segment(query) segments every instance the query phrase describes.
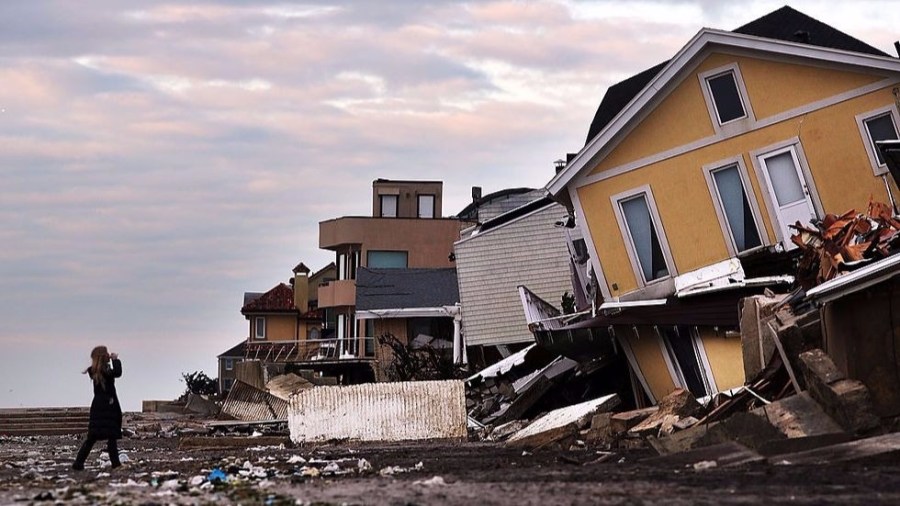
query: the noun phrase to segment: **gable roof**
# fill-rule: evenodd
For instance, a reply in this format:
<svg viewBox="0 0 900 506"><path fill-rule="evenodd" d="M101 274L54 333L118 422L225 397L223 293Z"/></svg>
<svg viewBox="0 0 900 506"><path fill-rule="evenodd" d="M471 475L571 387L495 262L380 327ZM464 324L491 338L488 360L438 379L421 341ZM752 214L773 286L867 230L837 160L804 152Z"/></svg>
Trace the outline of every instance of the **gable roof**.
<svg viewBox="0 0 900 506"><path fill-rule="evenodd" d="M640 113L655 106L661 97L665 97L670 85L681 77L683 71L710 46L760 51L770 54L791 56L825 62L842 64L882 71L900 72L900 60L882 53L877 54L854 52L847 50L745 34L703 28L670 60L662 64L662 68L654 74L655 67L641 74L643 78L650 77L640 90L619 110L605 112L610 118L568 164L547 183L546 188L552 196L559 195L570 181L577 175ZM641 80L637 79L629 85L634 89L640 85Z"/></svg>
<svg viewBox="0 0 900 506"><path fill-rule="evenodd" d="M247 341L244 339L236 345L224 352L218 355L217 357L244 357L245 355Z"/></svg>
<svg viewBox="0 0 900 506"><path fill-rule="evenodd" d="M766 38L878 56L891 57L888 54L853 37L788 6L785 6L733 30L734 33ZM668 60L609 87L598 108L589 129L585 144L589 143L671 60Z"/></svg>
<svg viewBox="0 0 900 506"><path fill-rule="evenodd" d="M452 268L428 269L370 269L361 267L357 270L356 289L356 307L358 311L392 309L425 308L449 306L460 302L456 270Z"/></svg>
<svg viewBox="0 0 900 506"><path fill-rule="evenodd" d="M284 283L280 284L266 292L257 298L244 305L241 310L242 314L264 312L291 312L296 311L293 304L293 289Z"/></svg>

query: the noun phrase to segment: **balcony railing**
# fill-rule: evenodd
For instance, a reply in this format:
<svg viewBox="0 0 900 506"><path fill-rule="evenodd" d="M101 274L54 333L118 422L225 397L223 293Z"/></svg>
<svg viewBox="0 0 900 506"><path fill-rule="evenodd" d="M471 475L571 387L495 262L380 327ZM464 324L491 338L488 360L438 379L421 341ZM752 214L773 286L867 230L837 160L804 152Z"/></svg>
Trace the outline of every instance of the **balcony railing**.
<svg viewBox="0 0 900 506"><path fill-rule="evenodd" d="M336 339L318 339L291 341L251 341L247 344L245 358L249 360L260 360L264 362L275 362L288 363L351 360L364 360L373 359L375 354L375 337L352 337Z"/></svg>

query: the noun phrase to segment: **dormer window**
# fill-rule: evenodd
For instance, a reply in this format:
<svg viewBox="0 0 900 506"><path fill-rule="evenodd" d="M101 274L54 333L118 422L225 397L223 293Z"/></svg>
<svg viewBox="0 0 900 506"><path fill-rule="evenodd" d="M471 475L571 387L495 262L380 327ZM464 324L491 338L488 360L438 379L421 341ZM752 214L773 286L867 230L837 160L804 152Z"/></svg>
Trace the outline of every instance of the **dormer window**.
<svg viewBox="0 0 900 506"><path fill-rule="evenodd" d="M733 70L708 78L706 82L712 97L719 124L724 124L734 120L746 117L746 112L744 108Z"/></svg>
<svg viewBox="0 0 900 506"><path fill-rule="evenodd" d="M735 63L703 72L698 75L703 93L713 126L717 132L729 135L737 134L750 129L755 121L753 113L738 65Z"/></svg>

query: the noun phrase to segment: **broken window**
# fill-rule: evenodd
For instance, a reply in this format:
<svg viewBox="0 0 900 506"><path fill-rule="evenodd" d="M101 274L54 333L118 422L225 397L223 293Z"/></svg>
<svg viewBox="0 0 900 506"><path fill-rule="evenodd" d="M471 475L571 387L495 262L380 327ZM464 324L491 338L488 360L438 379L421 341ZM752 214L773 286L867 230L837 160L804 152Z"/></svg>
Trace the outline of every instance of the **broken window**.
<svg viewBox="0 0 900 506"><path fill-rule="evenodd" d="M688 390L696 397L703 397L711 393L706 380L700 358L700 351L695 342L695 337L691 329L686 326L661 328L661 337L669 360L682 387Z"/></svg>
<svg viewBox="0 0 900 506"><path fill-rule="evenodd" d="M669 270L667 266L656 228L656 224L653 221L645 194L641 194L618 201L620 206L630 240L645 282L649 282L669 275Z"/></svg>
<svg viewBox="0 0 900 506"><path fill-rule="evenodd" d="M751 206L741 168L738 163L734 163L722 168L712 170L711 173L716 203L725 222L735 254L761 246L761 240L759 230Z"/></svg>
<svg viewBox="0 0 900 506"><path fill-rule="evenodd" d="M870 141L871 146L876 146L877 141L888 140L898 140L897 126L895 124L892 114L889 112L884 114L865 120L865 125ZM874 149L875 155L879 166L884 166L885 162L882 154L879 149Z"/></svg>
<svg viewBox="0 0 900 506"><path fill-rule="evenodd" d="M713 103L719 123L724 124L747 116L736 81L734 72L730 69L729 71L707 78L706 81Z"/></svg>

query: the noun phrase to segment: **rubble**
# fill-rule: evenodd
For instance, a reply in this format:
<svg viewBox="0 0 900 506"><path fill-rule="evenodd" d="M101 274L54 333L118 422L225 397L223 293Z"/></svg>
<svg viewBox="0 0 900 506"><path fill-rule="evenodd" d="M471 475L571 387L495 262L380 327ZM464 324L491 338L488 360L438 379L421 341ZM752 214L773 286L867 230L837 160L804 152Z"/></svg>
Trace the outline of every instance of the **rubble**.
<svg viewBox="0 0 900 506"><path fill-rule="evenodd" d="M857 380L848 379L840 372L832 361L822 350L817 349L801 353L799 357L803 367L803 374L810 394L834 420L850 433L863 433L879 427L879 419L875 414L869 391L863 383Z"/></svg>
<svg viewBox="0 0 900 506"><path fill-rule="evenodd" d="M620 403L618 396L614 394L552 411L539 418L521 430L517 432L507 440L507 445L520 448L538 448L570 438L574 438L580 430L586 428L592 421L594 415L601 412L610 410Z"/></svg>
<svg viewBox="0 0 900 506"><path fill-rule="evenodd" d="M790 226L799 232L790 239L803 251L799 261L797 280L802 288L807 289L834 278L842 272L854 270L872 261L884 258L892 254L900 243L900 221L893 217L891 205L871 200L865 213L858 213L852 209L841 215L828 214L813 228L798 223Z"/></svg>

